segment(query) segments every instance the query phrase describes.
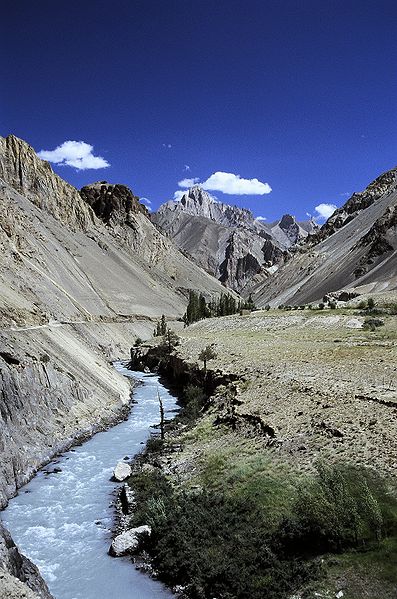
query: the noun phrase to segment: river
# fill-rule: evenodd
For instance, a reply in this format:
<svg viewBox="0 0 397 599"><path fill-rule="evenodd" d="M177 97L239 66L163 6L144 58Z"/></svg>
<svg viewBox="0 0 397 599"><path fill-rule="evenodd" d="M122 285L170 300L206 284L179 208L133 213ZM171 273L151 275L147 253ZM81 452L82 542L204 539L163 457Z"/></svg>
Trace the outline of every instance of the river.
<svg viewBox="0 0 397 599"><path fill-rule="evenodd" d="M60 456L36 475L19 493L2 513L2 519L21 551L38 566L55 599L166 599L174 596L164 586L136 570L128 558L111 558L107 553L111 540L111 530L114 516L113 493L118 484L111 482L112 471L117 462L127 456L132 457L140 451L149 435L151 425L159 422L159 409L157 395L159 389L168 417L177 409L176 400L159 381L158 376L129 371L120 363L115 363L117 370L124 375L138 379L143 383L134 389L133 397L137 403L133 405L128 419L104 432L98 433L89 440ZM62 469L59 473L45 474L56 467Z"/></svg>

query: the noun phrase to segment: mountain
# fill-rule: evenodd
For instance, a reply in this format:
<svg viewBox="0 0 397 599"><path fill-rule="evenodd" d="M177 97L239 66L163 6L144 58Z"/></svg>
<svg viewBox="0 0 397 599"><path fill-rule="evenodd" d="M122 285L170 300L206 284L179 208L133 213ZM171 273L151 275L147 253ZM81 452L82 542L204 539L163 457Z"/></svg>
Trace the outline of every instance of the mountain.
<svg viewBox="0 0 397 599"><path fill-rule="evenodd" d="M225 290L223 286L180 252L151 222L146 209L126 186L101 182L85 187L80 192L56 175L49 164L39 159L27 143L13 136L0 139L0 507L45 463L57 452L122 418L128 409L130 394L129 383L114 370L109 361L126 357L137 336L148 338L162 313L172 322L181 317L186 307L189 288L213 297ZM0 577L2 567L13 573L0 553ZM9 543L0 529L0 545Z"/></svg>
<svg viewBox="0 0 397 599"><path fill-rule="evenodd" d="M298 224L293 216L284 215L281 220L271 224L255 219L250 210L228 205L218 201L198 186L194 186L183 195L180 201L170 201L162 205L156 213L152 214L152 221L174 241L181 250L192 256L196 263L218 278L222 283L237 291L241 291L255 274L284 261L289 249L317 229L313 220Z"/></svg>
<svg viewBox="0 0 397 599"><path fill-rule="evenodd" d="M326 293L344 290L365 293L393 290L397 288L397 167L377 177L363 192L354 193L342 207L336 210L319 231L309 236L303 244L298 247L292 259L271 276L261 273L251 283L250 288L258 305L299 304L321 300Z"/></svg>

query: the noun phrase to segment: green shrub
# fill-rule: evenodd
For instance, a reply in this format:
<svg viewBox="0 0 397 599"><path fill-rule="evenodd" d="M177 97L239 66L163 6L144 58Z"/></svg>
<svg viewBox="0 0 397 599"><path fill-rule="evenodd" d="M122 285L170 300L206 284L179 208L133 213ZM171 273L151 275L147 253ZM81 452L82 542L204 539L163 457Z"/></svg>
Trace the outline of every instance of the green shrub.
<svg viewBox="0 0 397 599"><path fill-rule="evenodd" d="M371 297L369 297L367 302L367 306L371 311L375 306L375 302L373 298Z"/></svg>
<svg viewBox="0 0 397 599"><path fill-rule="evenodd" d="M158 436L152 436L147 440L146 447L149 453L157 453L161 451L163 449L164 445L164 440L162 439Z"/></svg>
<svg viewBox="0 0 397 599"><path fill-rule="evenodd" d="M397 315L397 303L393 303L388 306L388 310L389 314L393 315Z"/></svg>
<svg viewBox="0 0 397 599"><path fill-rule="evenodd" d="M322 301L320 304L319 302L318 308L319 310L323 310L325 306L325 305Z"/></svg>
<svg viewBox="0 0 397 599"><path fill-rule="evenodd" d="M378 318L368 317L364 320L363 328L367 330L374 331L379 327L384 325L384 321Z"/></svg>
<svg viewBox="0 0 397 599"><path fill-rule="evenodd" d="M289 553L293 553L309 551L311 555L328 551L340 551L353 547L358 548L380 540L385 529L386 511L384 507L385 487L380 478L376 478L365 470L352 467L323 465L319 465L317 476L300 488L292 512L292 517L286 520L282 526L281 542Z"/></svg>

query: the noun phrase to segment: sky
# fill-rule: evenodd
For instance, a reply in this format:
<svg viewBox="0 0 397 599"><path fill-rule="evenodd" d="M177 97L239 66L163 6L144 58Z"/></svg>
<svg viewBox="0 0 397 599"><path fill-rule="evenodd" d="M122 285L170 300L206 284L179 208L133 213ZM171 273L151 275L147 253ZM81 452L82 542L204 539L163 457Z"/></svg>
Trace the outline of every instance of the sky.
<svg viewBox="0 0 397 599"><path fill-rule="evenodd" d="M307 214L324 215L379 175L397 164L397 3L389 1L345 0L216 0L92 0L60 2L21 0L4 4L1 17L0 106L0 135L14 134L28 141L41 156L52 161L55 172L77 187L99 180L126 184L154 210L162 203L180 195L187 184L200 183L221 201L246 207L270 222L289 212L304 220Z"/></svg>

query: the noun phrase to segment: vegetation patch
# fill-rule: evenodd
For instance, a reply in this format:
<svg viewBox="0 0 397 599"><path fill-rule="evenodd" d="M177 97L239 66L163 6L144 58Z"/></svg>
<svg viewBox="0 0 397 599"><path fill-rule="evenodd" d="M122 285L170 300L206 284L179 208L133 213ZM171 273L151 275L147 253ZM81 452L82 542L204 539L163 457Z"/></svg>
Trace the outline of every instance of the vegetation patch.
<svg viewBox="0 0 397 599"><path fill-rule="evenodd" d="M222 599L273 599L287 597L313 580L320 581L325 575L321 557L335 553L342 560L358 554L365 562L365 555L394 551L397 537L397 503L387 484L375 474L363 468L321 464L312 476L293 480L266 470L264 463L253 460L244 468L228 469L225 455L212 456L203 472L206 489L176 490L159 470L136 474L131 480L139 508L135 515L136 524L149 524L153 529L145 547L152 557L154 566L160 578L170 586L182 585L186 596L193 599L217 598ZM215 480L223 480L225 485L213 484ZM393 576L393 572L386 569L385 576Z"/></svg>

